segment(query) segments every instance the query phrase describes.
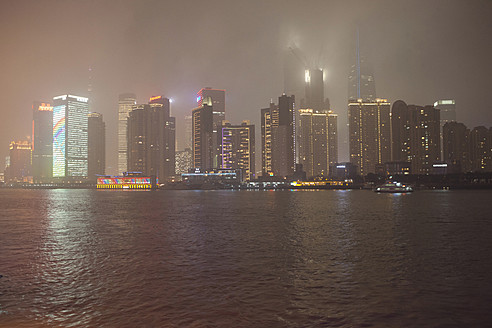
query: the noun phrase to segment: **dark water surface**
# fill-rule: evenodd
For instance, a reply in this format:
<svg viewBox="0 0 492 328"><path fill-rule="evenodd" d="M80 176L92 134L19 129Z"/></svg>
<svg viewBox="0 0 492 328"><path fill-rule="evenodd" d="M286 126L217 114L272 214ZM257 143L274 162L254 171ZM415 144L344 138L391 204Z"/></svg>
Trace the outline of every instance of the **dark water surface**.
<svg viewBox="0 0 492 328"><path fill-rule="evenodd" d="M409 194L378 194L368 191L162 191L32 190L0 190L0 276L0 327L488 327L492 321L492 191L420 191Z"/></svg>

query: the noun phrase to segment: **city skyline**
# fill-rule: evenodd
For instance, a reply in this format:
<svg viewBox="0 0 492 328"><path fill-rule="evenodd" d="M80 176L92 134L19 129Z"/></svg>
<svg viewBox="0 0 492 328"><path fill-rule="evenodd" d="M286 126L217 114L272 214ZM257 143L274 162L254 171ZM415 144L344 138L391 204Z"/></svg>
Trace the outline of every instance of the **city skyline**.
<svg viewBox="0 0 492 328"><path fill-rule="evenodd" d="M329 2L313 1L303 5L273 1L266 4L255 2L250 5L231 4L221 1L213 2L222 9L214 12L204 7L199 10L201 17L204 11L214 18L203 26L194 23L188 28L167 14L174 11L194 17L198 11L184 5L170 5L162 21L156 23L155 14L163 5L153 1L142 2L126 1L117 7L109 3L103 4L46 2L42 5L30 1L20 4L7 4L1 14L4 26L0 35L9 53L4 54L3 66L5 74L0 78L0 86L6 102L2 111L4 117L0 134L2 163L7 153L10 141L23 139L29 134L32 101L47 99L70 90L74 94L86 96L91 85L91 111L103 113L107 126L107 158L108 173L117 173L117 110L118 94L134 91L139 103L157 93L173 99L172 115L177 117L177 136L180 141L184 138L184 118L195 106L195 91L208 86L227 90L227 119L235 124L247 120L260 127L258 111L284 91L283 62L290 46L297 46L326 72L325 93L339 119L339 161L348 161L347 87L354 47L356 26L360 27L360 47L372 65L377 87L377 95L393 102L399 99L418 104L431 104L440 99L456 99L457 120L469 126L492 125L492 111L480 99L490 88L490 67L485 64L492 51L487 41L491 26L484 23L492 7L484 1L474 1L474 7L460 2L446 1L406 3L402 2L376 1L367 6L359 1L344 2L338 1ZM74 12L70 19L60 17L66 28L58 29L50 25L55 6L60 10ZM243 30L244 20L237 12L244 12L257 21L256 27ZM55 52L60 41L67 38L78 41L69 45L63 56ZM375 22L371 19L375 14L391 18ZM45 49L37 56L33 56L30 48ZM198 28L212 32L197 35ZM255 130L259 141L259 129Z"/></svg>

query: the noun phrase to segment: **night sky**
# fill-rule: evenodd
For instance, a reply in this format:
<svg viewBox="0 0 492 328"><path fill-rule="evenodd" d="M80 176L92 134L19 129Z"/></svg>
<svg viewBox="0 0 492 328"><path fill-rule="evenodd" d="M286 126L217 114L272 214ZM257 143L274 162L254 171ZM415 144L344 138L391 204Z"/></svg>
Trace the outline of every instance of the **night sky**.
<svg viewBox="0 0 492 328"><path fill-rule="evenodd" d="M0 156L1 170L11 140L24 138L31 133L32 101L51 101L53 96L69 93L84 96L88 96L89 67L92 68L92 110L103 114L107 129L107 173L113 173L116 163L117 105L118 93L135 92L140 103L147 103L150 96L160 94L173 99L172 115L177 117L178 148L182 149L183 119L195 106L196 92L203 87L226 89L226 118L235 125L247 118L257 125L258 138L260 110L283 93L283 62L289 46L297 45L310 60L317 61L326 72L325 95L330 98L332 108L339 116L339 135L340 161L348 161L347 89L356 25L360 28L362 50L373 65L377 96L394 102L400 98L409 104L431 104L438 99L457 99L457 119L471 128L479 125L492 126L492 105L488 98L492 89L492 1L366 1L95 1L3 0L0 9L0 91L1 95ZM257 157L261 155L260 143L257 139Z"/></svg>

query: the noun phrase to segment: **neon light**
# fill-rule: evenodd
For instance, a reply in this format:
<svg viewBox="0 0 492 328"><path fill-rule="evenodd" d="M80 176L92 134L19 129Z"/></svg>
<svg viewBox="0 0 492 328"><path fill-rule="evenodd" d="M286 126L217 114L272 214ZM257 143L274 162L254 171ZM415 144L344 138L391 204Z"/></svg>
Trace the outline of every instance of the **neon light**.
<svg viewBox="0 0 492 328"><path fill-rule="evenodd" d="M161 96L152 96L154 97L150 97L149 102L151 102L155 100L161 99L163 97Z"/></svg>

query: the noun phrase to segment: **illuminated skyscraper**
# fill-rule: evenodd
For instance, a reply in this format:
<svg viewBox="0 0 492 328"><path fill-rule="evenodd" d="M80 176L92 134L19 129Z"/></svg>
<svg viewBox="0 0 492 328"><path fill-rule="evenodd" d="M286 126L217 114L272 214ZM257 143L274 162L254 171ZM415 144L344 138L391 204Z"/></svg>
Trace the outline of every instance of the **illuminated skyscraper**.
<svg viewBox="0 0 492 328"><path fill-rule="evenodd" d="M358 174L363 175L376 172L376 165L385 163L390 161L391 157L391 139L390 120L390 103L385 99L377 99L374 101L364 101L360 100L349 102L348 110L349 130L349 142L350 162L357 167Z"/></svg>
<svg viewBox="0 0 492 328"><path fill-rule="evenodd" d="M193 155L193 166L196 168L200 168L206 170L211 169L213 165L215 150L213 141L214 133L213 109L211 97L206 98L201 100L201 105L192 110L192 119L193 133L192 137L193 141L193 145L192 149Z"/></svg>
<svg viewBox="0 0 492 328"><path fill-rule="evenodd" d="M192 117L191 115L187 115L184 117L185 123L185 132L184 149L188 148L191 149L192 149Z"/></svg>
<svg viewBox="0 0 492 328"><path fill-rule="evenodd" d="M294 107L295 107L295 95L289 96L284 94L278 98L278 124L272 125L272 167L274 175L282 177L292 176L295 170L296 146L295 139L296 132L295 127L296 127Z"/></svg>
<svg viewBox="0 0 492 328"><path fill-rule="evenodd" d="M53 108L49 103L41 102L34 102L33 107L32 156L32 173L34 181L37 182L47 181L52 177L53 163Z"/></svg>
<svg viewBox="0 0 492 328"><path fill-rule="evenodd" d="M319 176L328 176L330 166L338 162L337 129L337 115L332 112L316 111L312 109L300 109L299 112L300 121L299 126L300 130L299 135L299 159L308 177Z"/></svg>
<svg viewBox="0 0 492 328"><path fill-rule="evenodd" d="M201 107L206 99L211 99L211 105L213 109L213 128L212 145L213 151L211 167L208 168L218 168L220 164L220 148L219 135L218 131L222 124L222 121L225 120L226 107L225 104L225 90L215 89L208 87L200 90L197 94L197 107Z"/></svg>
<svg viewBox="0 0 492 328"><path fill-rule="evenodd" d="M370 102L376 100L376 93L375 82L371 66L367 61L365 57L361 54L359 40L359 29L357 29L355 58L354 63L351 67L349 78L348 95L349 103L351 100L356 101L361 98L364 101Z"/></svg>
<svg viewBox="0 0 492 328"><path fill-rule="evenodd" d="M455 100L439 100L434 103L434 107L440 111L440 120L441 128L445 123L449 122L456 121L456 107Z"/></svg>
<svg viewBox="0 0 492 328"><path fill-rule="evenodd" d="M307 69L305 72L305 97L304 102L305 103L301 104L302 108L312 109L317 112L325 110L327 111L330 109L328 104L324 97L324 92L323 69Z"/></svg>
<svg viewBox="0 0 492 328"><path fill-rule="evenodd" d="M118 108L118 174L123 174L123 172L127 171L127 121L129 114L132 109L136 104L136 98L135 94L131 93L127 93L119 95Z"/></svg>
<svg viewBox="0 0 492 328"><path fill-rule="evenodd" d="M266 176L273 175L272 154L273 154L272 145L272 133L273 127L278 127L278 107L274 103L270 103L270 107L261 109L261 132L262 154L262 176Z"/></svg>
<svg viewBox="0 0 492 328"><path fill-rule="evenodd" d="M89 113L88 118L88 177L92 180L96 181L96 175L105 175L105 125L102 114L97 113Z"/></svg>
<svg viewBox="0 0 492 328"><path fill-rule="evenodd" d="M175 122L174 117L170 117L170 104L169 99L162 96L156 96L150 98L149 104L139 105L135 105L129 115L128 120L128 130L127 134L128 144L128 170L141 172L146 175L158 177L161 182L175 175Z"/></svg>
<svg viewBox="0 0 492 328"><path fill-rule="evenodd" d="M228 122L224 123L220 129L221 151L221 169L238 169L242 170L244 179L249 180L254 179L255 175L255 127L249 121L245 121L240 125L232 125Z"/></svg>
<svg viewBox="0 0 492 328"><path fill-rule="evenodd" d="M54 107L53 108L53 177L88 177L88 98L71 95L62 95L53 98Z"/></svg>
<svg viewBox="0 0 492 328"><path fill-rule="evenodd" d="M392 133L392 161L399 162L408 162L410 163L412 159L410 149L410 127L408 106L403 100L398 100L393 103L391 111Z"/></svg>
<svg viewBox="0 0 492 328"><path fill-rule="evenodd" d="M188 173L189 169L193 168L193 163L192 150L189 148L185 148L184 150L180 151L176 151L176 175L179 176L184 173Z"/></svg>

